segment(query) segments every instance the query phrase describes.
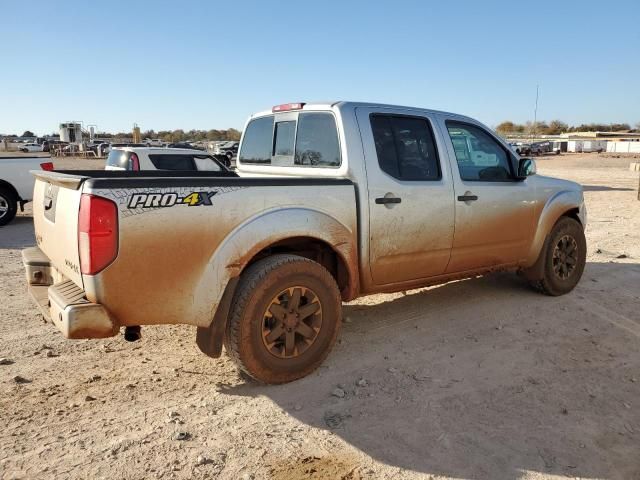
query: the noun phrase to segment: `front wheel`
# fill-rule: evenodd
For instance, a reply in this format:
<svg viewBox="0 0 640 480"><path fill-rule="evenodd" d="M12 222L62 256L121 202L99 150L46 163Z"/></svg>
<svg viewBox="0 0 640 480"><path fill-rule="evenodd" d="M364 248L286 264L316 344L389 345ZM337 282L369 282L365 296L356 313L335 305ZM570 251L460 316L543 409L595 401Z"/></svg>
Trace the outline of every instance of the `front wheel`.
<svg viewBox="0 0 640 480"><path fill-rule="evenodd" d="M224 341L226 351L244 372L259 381L272 384L285 383L304 377L316 369L325 359L336 341L341 323L341 297L334 278L323 266L309 259L294 255L278 254L259 261L249 267L242 275L233 300Z"/></svg>
<svg viewBox="0 0 640 480"><path fill-rule="evenodd" d="M539 259L542 263L541 278L532 279L532 285L543 293L553 296L559 296L570 292L578 283L583 273L586 260L586 241L583 228L579 222L569 217L562 217L553 228L545 247L541 253Z"/></svg>

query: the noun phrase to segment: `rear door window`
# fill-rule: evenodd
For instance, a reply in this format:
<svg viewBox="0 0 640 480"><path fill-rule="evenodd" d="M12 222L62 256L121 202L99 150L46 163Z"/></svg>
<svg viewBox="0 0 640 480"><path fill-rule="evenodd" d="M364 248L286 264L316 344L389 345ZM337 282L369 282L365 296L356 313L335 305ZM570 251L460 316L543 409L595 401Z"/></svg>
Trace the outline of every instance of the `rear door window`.
<svg viewBox="0 0 640 480"><path fill-rule="evenodd" d="M397 179L418 181L439 180L441 176L440 164L433 134L431 127L427 119L407 116L385 115L373 114L370 119L379 165L382 171Z"/></svg>
<svg viewBox="0 0 640 480"><path fill-rule="evenodd" d="M170 170L187 171L196 170L193 155L183 154L150 154L149 157L155 168L159 170Z"/></svg>

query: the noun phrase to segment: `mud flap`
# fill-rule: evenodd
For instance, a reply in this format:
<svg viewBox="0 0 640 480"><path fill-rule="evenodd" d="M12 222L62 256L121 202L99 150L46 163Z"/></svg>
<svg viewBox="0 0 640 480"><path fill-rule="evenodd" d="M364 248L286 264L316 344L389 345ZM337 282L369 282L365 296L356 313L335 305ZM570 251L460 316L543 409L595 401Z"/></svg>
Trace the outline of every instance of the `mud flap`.
<svg viewBox="0 0 640 480"><path fill-rule="evenodd" d="M537 281L542 279L544 275L544 263L546 258L546 254L550 237L550 235L547 235L544 242L540 252L536 261L532 266L522 271L525 278L530 281Z"/></svg>
<svg viewBox="0 0 640 480"><path fill-rule="evenodd" d="M196 341L198 348L205 354L213 358L217 358L221 356L223 341L227 323L228 316L239 279L239 277L235 277L230 279L211 323L208 327L197 327Z"/></svg>

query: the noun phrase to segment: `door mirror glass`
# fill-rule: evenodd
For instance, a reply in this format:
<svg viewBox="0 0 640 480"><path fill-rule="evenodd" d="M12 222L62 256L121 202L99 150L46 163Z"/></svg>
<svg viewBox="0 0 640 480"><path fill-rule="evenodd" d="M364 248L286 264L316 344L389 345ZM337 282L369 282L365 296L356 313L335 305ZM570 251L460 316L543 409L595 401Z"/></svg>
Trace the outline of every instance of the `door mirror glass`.
<svg viewBox="0 0 640 480"><path fill-rule="evenodd" d="M536 174L536 165L534 160L530 158L520 158L518 165L518 177L522 179L532 175Z"/></svg>

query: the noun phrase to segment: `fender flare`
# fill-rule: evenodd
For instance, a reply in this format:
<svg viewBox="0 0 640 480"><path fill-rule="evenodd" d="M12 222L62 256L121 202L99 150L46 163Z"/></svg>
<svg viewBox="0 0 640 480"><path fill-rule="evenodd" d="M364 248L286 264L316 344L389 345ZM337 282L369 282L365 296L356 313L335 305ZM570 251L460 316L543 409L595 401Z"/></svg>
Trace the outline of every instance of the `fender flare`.
<svg viewBox="0 0 640 480"><path fill-rule="evenodd" d="M206 318L199 319L198 326L207 328L212 324L218 307L230 281L240 276L245 267L256 254L277 242L297 237L306 237L321 241L329 245L339 256L346 267L350 286L346 296L353 297L358 289L359 281L357 261L357 232L326 213L318 209L295 207L277 207L254 216L236 227L219 245L204 268L194 295L206 299L206 303L212 307Z"/></svg>
<svg viewBox="0 0 640 480"><path fill-rule="evenodd" d="M556 193L549 198L543 208L539 216L533 240L525 263L525 267L530 267L535 264L545 244L547 238L553 227L560 218L573 210L578 210L578 218L584 229L586 222L586 211L582 191L567 190L563 190Z"/></svg>

